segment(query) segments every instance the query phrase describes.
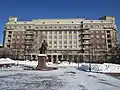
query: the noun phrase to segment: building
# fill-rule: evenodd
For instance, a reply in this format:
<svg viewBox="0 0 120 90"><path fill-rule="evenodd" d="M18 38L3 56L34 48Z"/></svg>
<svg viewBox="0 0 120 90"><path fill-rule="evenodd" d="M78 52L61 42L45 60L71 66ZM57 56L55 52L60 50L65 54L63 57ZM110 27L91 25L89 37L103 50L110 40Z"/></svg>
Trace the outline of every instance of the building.
<svg viewBox="0 0 120 90"><path fill-rule="evenodd" d="M105 53L109 51L111 48L116 46L117 42L117 28L115 22L115 18L112 16L106 16L99 18L99 20L89 20L82 18L62 19L34 19L30 21L22 21L17 19L19 18L15 17L9 17L9 20L5 23L4 38L4 47L12 48L14 52L14 56L16 56L16 58L35 59L33 60L37 59L37 55L39 52L40 45L42 40L44 39L47 41L48 45L48 49L47 53L48 57L48 60L51 61L55 62L59 60L68 60L78 62L76 61L85 62L83 61L88 62L91 60L96 62L97 61L105 60L104 57L105 57Z"/></svg>

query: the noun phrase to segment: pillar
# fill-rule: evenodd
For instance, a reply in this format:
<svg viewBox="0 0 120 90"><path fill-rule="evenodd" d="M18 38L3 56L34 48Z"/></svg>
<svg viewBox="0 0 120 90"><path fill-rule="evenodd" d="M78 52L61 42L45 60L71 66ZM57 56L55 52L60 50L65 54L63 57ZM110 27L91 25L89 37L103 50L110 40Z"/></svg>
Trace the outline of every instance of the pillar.
<svg viewBox="0 0 120 90"><path fill-rule="evenodd" d="M72 55L72 62L74 62L74 55Z"/></svg>
<svg viewBox="0 0 120 90"><path fill-rule="evenodd" d="M56 62L58 62L58 55L56 55Z"/></svg>
<svg viewBox="0 0 120 90"><path fill-rule="evenodd" d="M53 55L51 55L51 62L53 62Z"/></svg>

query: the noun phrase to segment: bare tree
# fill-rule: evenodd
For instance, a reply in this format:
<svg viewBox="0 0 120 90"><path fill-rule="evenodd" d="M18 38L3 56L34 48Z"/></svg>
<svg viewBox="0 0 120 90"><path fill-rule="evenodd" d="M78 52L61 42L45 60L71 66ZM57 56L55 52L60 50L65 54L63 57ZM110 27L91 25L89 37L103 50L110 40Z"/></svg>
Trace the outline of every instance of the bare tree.
<svg viewBox="0 0 120 90"><path fill-rule="evenodd" d="M18 33L19 34L14 34L13 43L10 45L12 46L14 59L19 59L20 55L23 50L23 47L21 47L25 44L23 44L24 42L22 38L22 35Z"/></svg>

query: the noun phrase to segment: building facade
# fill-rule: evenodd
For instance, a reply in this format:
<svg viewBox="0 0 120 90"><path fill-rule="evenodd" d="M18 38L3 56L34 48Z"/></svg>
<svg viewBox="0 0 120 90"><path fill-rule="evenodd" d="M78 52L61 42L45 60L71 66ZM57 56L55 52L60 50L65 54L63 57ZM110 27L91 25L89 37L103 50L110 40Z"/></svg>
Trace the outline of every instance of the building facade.
<svg viewBox="0 0 120 90"><path fill-rule="evenodd" d="M117 28L115 22L115 18L112 16L106 16L99 18L99 20L88 20L83 18L63 19L34 19L30 21L22 21L17 19L19 18L15 17L9 17L9 20L5 23L4 36L4 47L7 47L13 50L15 58L26 59L31 59L36 60L37 58L37 54L39 53L39 49L42 41L43 41L43 39L47 41L48 45L47 56L48 54L48 60L54 62L58 61L67 60L77 62L89 62L90 60L94 61L98 61L105 60L105 53L108 52L111 48L116 47L117 41Z"/></svg>

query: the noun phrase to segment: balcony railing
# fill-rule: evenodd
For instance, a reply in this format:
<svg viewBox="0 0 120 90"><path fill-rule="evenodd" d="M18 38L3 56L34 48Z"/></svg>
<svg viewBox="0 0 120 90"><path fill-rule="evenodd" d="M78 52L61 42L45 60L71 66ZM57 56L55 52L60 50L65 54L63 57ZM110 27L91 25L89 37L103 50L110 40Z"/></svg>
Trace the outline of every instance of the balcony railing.
<svg viewBox="0 0 120 90"><path fill-rule="evenodd" d="M82 37L82 39L87 39L88 40L92 38L88 37Z"/></svg>
<svg viewBox="0 0 120 90"><path fill-rule="evenodd" d="M85 35L83 34L87 35L85 34L89 35L91 33L87 31L88 32L84 32L81 34Z"/></svg>

